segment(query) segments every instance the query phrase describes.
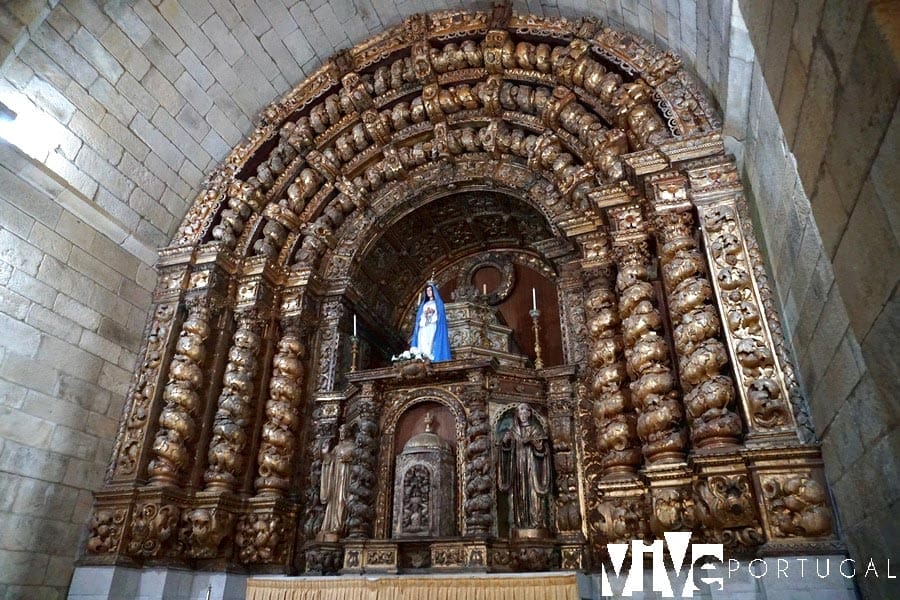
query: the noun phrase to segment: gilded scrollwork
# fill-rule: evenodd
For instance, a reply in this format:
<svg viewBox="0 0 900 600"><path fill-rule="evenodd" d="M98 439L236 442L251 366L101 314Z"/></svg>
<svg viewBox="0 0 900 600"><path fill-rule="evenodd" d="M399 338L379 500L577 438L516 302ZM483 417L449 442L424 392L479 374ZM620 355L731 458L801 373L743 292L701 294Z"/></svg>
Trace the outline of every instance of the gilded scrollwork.
<svg viewBox="0 0 900 600"><path fill-rule="evenodd" d="M349 541L306 545L307 569L326 573L397 565L527 569L583 566L585 541L592 549L684 528L745 551L769 540L796 545L829 537L833 521L820 481L778 457L749 476L742 466L773 441L788 452L797 444L794 421L808 425L740 192L740 179L725 155L716 117L677 57L591 19L573 20L517 15L503 2L492 13L455 11L414 16L330 60L283 98L261 111L255 131L213 172L175 237L175 246L162 251L157 303L107 479L110 487L148 479L150 486L96 504L86 551L101 560L164 560L186 566L233 557L250 571L295 569L294 547L320 530L323 516L319 493L323 446L344 422L356 430L348 512ZM448 383L453 368L415 362L378 373L393 390L431 385L457 395L457 527L462 539L442 545L443 558L383 542L389 532L391 453L378 426L411 396L383 392L342 371L350 306L365 316L367 333L399 346L408 293L433 268L446 283L485 256L503 257L538 272L558 288L566 377L505 365L478 366L459 383ZM554 462L553 533L540 540L499 540L489 408L528 397L548 409ZM647 203L661 171L681 178L686 194L677 208ZM198 492L205 466L208 491L243 491L256 453L255 494L236 506L208 503L230 495ZM232 347L211 317L227 291L236 301ZM281 332L251 318L252 312L277 299ZM735 386L748 430L744 446L732 404ZM504 280L491 305L514 289L511 265L503 262ZM156 499L160 486L181 487L177 501ZM420 217L411 237L393 226L411 216ZM257 382L257 371L264 371L272 347L270 380ZM302 529L295 525L299 499L306 505ZM187 470L208 449L208 462ZM221 391L210 378L224 370ZM463 214L454 222L440 210ZM249 280L239 270L260 269ZM703 241L695 240L694 213Z"/></svg>
<svg viewBox="0 0 900 600"><path fill-rule="evenodd" d="M193 558L213 558L221 556L223 552L223 547L227 547L228 539L232 534L232 526L234 522L234 516L230 512L217 508L198 508L188 512L184 513L182 517L182 528L180 534L183 543L186 547L187 554Z"/></svg>
<svg viewBox="0 0 900 600"><path fill-rule="evenodd" d="M774 535L779 538L804 537L811 538L832 536L833 518L829 504L825 487L810 474L804 473L787 473L789 474L766 475L761 478L762 493L765 499L769 525Z"/></svg>
<svg viewBox="0 0 900 600"><path fill-rule="evenodd" d="M177 538L179 519L181 512L180 508L175 504L156 501L150 501L137 506L131 525L128 547L128 554L135 557L146 558L157 558L163 555L171 540L173 541Z"/></svg>
<svg viewBox="0 0 900 600"><path fill-rule="evenodd" d="M723 474L697 479L693 486L694 510L696 518L705 528L715 531L729 529L735 529L752 525L757 521L754 501L749 478L744 474Z"/></svg>
<svg viewBox="0 0 900 600"><path fill-rule="evenodd" d="M644 495L614 496L601 499L596 508L599 518L598 525L607 543L629 543L634 539L643 539L648 525L646 499Z"/></svg>
<svg viewBox="0 0 900 600"><path fill-rule="evenodd" d="M119 550L125 528L125 523L128 512L127 508L95 508L90 519L88 537L85 547L86 553L100 555L114 553Z"/></svg>
<svg viewBox="0 0 900 600"><path fill-rule="evenodd" d="M652 518L650 523L651 529L657 537L662 537L665 532L693 529L695 524L694 511L694 501L689 487L672 487L668 488L661 488L653 490L651 497L652 505Z"/></svg>
<svg viewBox="0 0 900 600"><path fill-rule="evenodd" d="M726 332L736 363L734 371L737 378L750 431L749 437L753 438L755 433L794 432L793 417L780 367L777 360L755 286L755 278L747 252L736 206L732 201L698 205L701 224L713 271L713 283L719 298L727 327Z"/></svg>
<svg viewBox="0 0 900 600"><path fill-rule="evenodd" d="M292 534L289 528L289 520L283 515L275 513L255 512L242 516L237 523L235 537L238 558L241 563L249 565L270 564L280 564L284 562L289 546L289 540Z"/></svg>
<svg viewBox="0 0 900 600"><path fill-rule="evenodd" d="M134 381L128 395L128 404L113 456L115 457L111 465L110 480L118 480L135 476L139 467L141 450L144 445L144 439L148 432L151 409L161 376L161 370L176 310L173 304L160 304L155 310L148 330L143 354L144 358L139 367Z"/></svg>

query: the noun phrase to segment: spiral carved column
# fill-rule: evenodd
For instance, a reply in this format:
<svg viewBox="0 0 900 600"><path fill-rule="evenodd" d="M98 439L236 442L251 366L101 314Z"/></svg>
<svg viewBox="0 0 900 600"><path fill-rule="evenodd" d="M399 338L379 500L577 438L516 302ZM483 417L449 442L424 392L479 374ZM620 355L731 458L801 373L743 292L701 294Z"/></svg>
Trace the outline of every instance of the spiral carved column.
<svg viewBox="0 0 900 600"><path fill-rule="evenodd" d="M243 475L246 465L246 456L249 437L248 427L253 419L253 401L257 368L257 358L261 337L262 321L252 310L237 317L238 326L234 334L223 379L223 386L212 426L212 438L209 445L208 466L204 476L209 491L233 491Z"/></svg>
<svg viewBox="0 0 900 600"><path fill-rule="evenodd" d="M661 244L660 254L664 284L674 327L674 343L679 362L679 370L693 448L737 445L742 428L739 416L732 410L734 403L734 384L730 376L724 373L728 364L728 356L724 346L718 337L721 333L721 324L715 307L712 303L713 291L705 273L704 261L693 235L693 217L689 211L663 211L657 206L657 235Z"/></svg>
<svg viewBox="0 0 900 600"><path fill-rule="evenodd" d="M265 407L265 421L262 427L262 439L258 456L258 476L255 481L257 494L282 497L289 488L292 471L293 456L296 452L304 371L300 360L303 348L300 336L299 320L295 317L287 317L282 322L282 335L277 345L269 387L269 398Z"/></svg>
<svg viewBox="0 0 900 600"><path fill-rule="evenodd" d="M629 205L609 211L613 228L613 247L618 268L617 285L627 368L634 405L638 413L637 430L642 443L642 451L648 463L679 462L684 460L687 439L683 424L684 414L675 389L674 377L669 362L667 343L662 334L663 327L662 318L656 304L656 293L650 281L650 260L648 248L648 238L639 206Z"/></svg>
<svg viewBox="0 0 900 600"><path fill-rule="evenodd" d="M466 527L466 534L472 536L484 535L490 532L493 524L492 506L493 502L494 477L490 457L491 448L490 441L490 426L485 399L482 394L472 394L467 400L468 411L466 435L467 443L465 450L466 461L465 482L466 498L464 504Z"/></svg>
<svg viewBox="0 0 900 600"><path fill-rule="evenodd" d="M201 399L199 393L203 380L202 366L206 355L205 342L210 333L209 312L205 299L193 298L188 301L188 315L182 325L174 356L169 366L169 380L162 395L165 403L159 418L159 428L152 448L153 456L148 468L151 485L167 486L177 484L189 459L189 444L194 441L197 431L196 418L199 411Z"/></svg>
<svg viewBox="0 0 900 600"><path fill-rule="evenodd" d="M596 434L595 446L600 456L600 465L603 478L629 478L634 476L641 461L641 453L636 430L636 419L629 392L625 386L626 370L622 352L623 344L619 331L620 322L616 296L612 288L608 273L604 273L592 286L587 295L586 308L588 313L589 359L592 375L590 384L593 400L592 412Z"/></svg>
<svg viewBox="0 0 900 600"><path fill-rule="evenodd" d="M351 471L349 486L347 531L350 538L364 539L370 537L375 515L376 452L378 445L378 423L376 413L376 405L373 387L367 383L356 403L357 424L355 458Z"/></svg>

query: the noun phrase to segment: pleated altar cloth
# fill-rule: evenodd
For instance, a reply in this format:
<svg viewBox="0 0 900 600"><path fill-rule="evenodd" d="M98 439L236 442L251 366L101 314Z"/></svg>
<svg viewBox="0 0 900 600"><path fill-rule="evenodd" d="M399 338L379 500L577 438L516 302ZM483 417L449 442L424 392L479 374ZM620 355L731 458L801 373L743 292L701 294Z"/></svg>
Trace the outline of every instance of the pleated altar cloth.
<svg viewBox="0 0 900 600"><path fill-rule="evenodd" d="M579 600L575 573L520 574L519 575L497 574L469 574L399 575L376 575L320 577L268 577L252 578L247 581L247 600Z"/></svg>

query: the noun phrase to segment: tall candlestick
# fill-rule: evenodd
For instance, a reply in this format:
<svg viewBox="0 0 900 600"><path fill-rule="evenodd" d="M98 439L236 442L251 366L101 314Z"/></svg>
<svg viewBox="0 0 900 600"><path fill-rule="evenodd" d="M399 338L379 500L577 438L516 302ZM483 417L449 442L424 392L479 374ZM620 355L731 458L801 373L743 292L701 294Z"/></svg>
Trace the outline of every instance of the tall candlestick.
<svg viewBox="0 0 900 600"><path fill-rule="evenodd" d="M534 344L535 356L534 364L536 369L542 369L544 365L543 364L540 340L540 330L539 319L540 313L536 308L529 312L533 322L533 331L535 340Z"/></svg>
<svg viewBox="0 0 900 600"><path fill-rule="evenodd" d="M356 314L353 314L353 337L357 336L357 318Z"/></svg>
<svg viewBox="0 0 900 600"><path fill-rule="evenodd" d="M532 291L532 310L537 310L536 297L536 290L533 286Z"/></svg>

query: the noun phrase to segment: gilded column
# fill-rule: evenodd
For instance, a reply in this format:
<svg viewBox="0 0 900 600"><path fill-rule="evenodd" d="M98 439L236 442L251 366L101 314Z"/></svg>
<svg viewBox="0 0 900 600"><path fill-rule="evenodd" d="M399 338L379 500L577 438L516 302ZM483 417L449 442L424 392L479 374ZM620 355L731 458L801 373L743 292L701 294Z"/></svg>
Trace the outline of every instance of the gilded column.
<svg viewBox="0 0 900 600"><path fill-rule="evenodd" d="M727 373L728 357L726 349L718 337L721 333L721 322L712 301L713 291L705 271L705 262L694 236L694 222L685 187L687 181L681 176L654 181L654 206L656 213L656 232L660 248L659 256L671 320L674 328L673 337L679 364L679 372L693 448L735 446L739 443L742 427L740 420L734 412L734 383Z"/></svg>
<svg viewBox="0 0 900 600"><path fill-rule="evenodd" d="M684 460L687 439L683 424L684 414L675 389L674 377L670 366L667 343L662 334L663 324L656 300L656 292L650 280L649 236L646 232L640 206L632 204L609 210L618 274L616 283L619 294L619 310L622 321L626 366L634 405L638 413L637 430L642 443L642 452L648 463L679 462Z"/></svg>
<svg viewBox="0 0 900 600"><path fill-rule="evenodd" d="M297 449L297 434L301 417L300 410L303 382L303 367L301 362L303 346L300 336L299 317L293 316L282 319L282 332L273 361L271 378L269 384L269 395L265 408L265 421L262 427L262 437L258 457L258 476L255 481L255 487L258 494L272 496L283 497L290 485L294 455Z"/></svg>
<svg viewBox="0 0 900 600"><path fill-rule="evenodd" d="M757 277L749 251L738 203L742 202L740 181L734 165L723 158L723 162L687 170L691 200L697 208L700 228L710 267L712 285L725 326L725 337L732 362L744 420L747 427L746 444L797 443L798 437L784 374L778 358L766 311L761 300Z"/></svg>
<svg viewBox="0 0 900 600"><path fill-rule="evenodd" d="M464 510L465 516L466 536L489 535L493 525L493 507L494 471L491 465L490 454L491 450L490 433L490 425L483 391L471 394L466 398L467 418L465 457L466 457Z"/></svg>
<svg viewBox="0 0 900 600"><path fill-rule="evenodd" d="M263 321L255 311L251 310L237 314L237 328L234 333L223 378L223 387L218 399L217 408L212 425L212 436L208 452L208 466L204 475L207 491L234 491L245 470L250 435L248 429L254 418L253 402Z"/></svg>
<svg viewBox="0 0 900 600"><path fill-rule="evenodd" d="M163 394L165 404L159 417L159 428L151 450L153 455L148 468L151 485L166 486L177 485L190 456L189 446L195 439L197 432L196 418L200 409L200 392L203 381L203 365L206 355L205 342L210 333L208 299L204 297L192 297L187 300L188 314L182 325L174 356L168 368L169 378Z"/></svg>
<svg viewBox="0 0 900 600"><path fill-rule="evenodd" d="M357 398L351 412L355 413L357 428L355 443L355 460L351 470L349 485L347 531L350 538L364 539L370 537L375 515L374 510L376 474L376 453L378 445L378 423L376 413L376 403L374 386L368 382L363 385L363 390Z"/></svg>
<svg viewBox="0 0 900 600"><path fill-rule="evenodd" d="M637 421L629 391L626 386L627 373L623 355L623 341L619 332L621 324L616 296L611 284L609 269L604 267L600 276L592 280L586 302L588 315L589 361L591 372L590 388L593 399L592 413L596 437L594 445L599 455L599 465L603 479L629 478L634 477L641 461L641 451L636 429Z"/></svg>

